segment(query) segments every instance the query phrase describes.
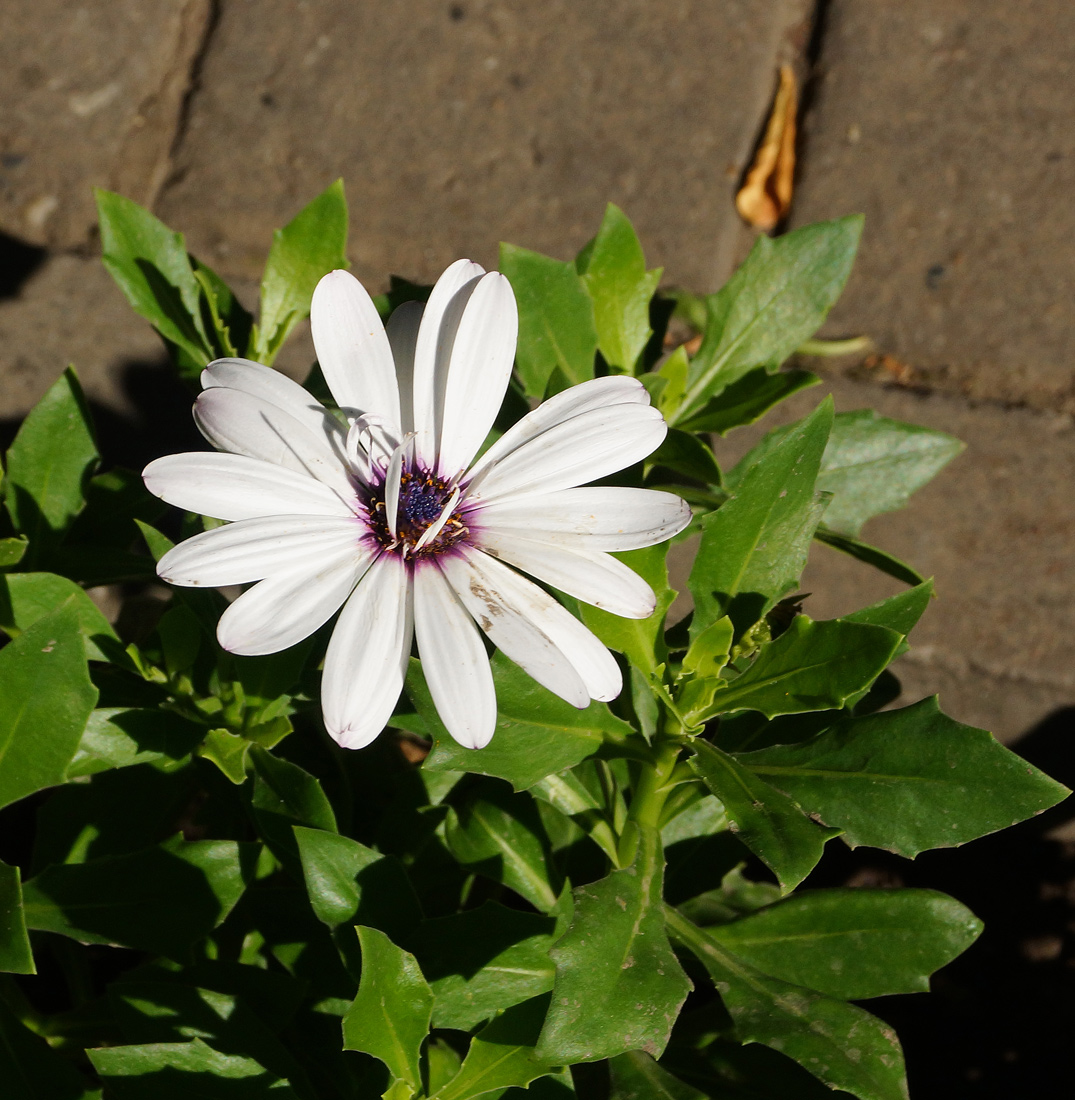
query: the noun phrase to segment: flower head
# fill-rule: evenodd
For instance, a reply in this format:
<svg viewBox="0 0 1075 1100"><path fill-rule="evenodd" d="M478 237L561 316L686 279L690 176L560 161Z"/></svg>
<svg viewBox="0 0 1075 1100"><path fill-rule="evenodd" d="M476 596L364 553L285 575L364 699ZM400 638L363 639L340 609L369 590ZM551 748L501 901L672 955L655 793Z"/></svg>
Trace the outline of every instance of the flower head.
<svg viewBox="0 0 1075 1100"><path fill-rule="evenodd" d="M517 307L507 278L463 259L446 269L425 304L407 303L394 310L386 330L362 284L342 269L323 277L314 294L310 320L318 361L344 419L322 406L305 389L270 368L241 359L220 359L205 369L194 412L199 429L220 453L184 453L156 460L143 471L147 488L171 504L230 522L183 542L158 562L159 576L176 585L215 586L254 583L222 614L217 631L221 646L238 654L266 654L298 643L340 611L325 656L321 706L329 733L344 747L362 748L384 728L399 697L414 639L433 700L451 736L471 748L487 744L496 724L496 698L482 633L546 688L578 707L617 696L622 686L619 665L600 641L557 601L517 570L595 606L626 617L643 618L654 610L654 593L635 573L608 553L662 542L686 526L690 509L673 494L633 488L578 488L644 458L663 440L667 427L638 380L620 376L591 380L555 396L525 416L473 461L492 427L511 375L517 334Z"/></svg>

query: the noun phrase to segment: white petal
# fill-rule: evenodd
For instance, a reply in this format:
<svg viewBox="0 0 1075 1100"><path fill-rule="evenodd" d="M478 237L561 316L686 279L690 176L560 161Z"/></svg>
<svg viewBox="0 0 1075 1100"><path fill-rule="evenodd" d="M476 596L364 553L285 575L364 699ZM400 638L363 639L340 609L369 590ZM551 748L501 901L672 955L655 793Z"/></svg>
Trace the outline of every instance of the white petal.
<svg viewBox="0 0 1075 1100"><path fill-rule="evenodd" d="M414 567L414 628L424 675L438 713L448 731L456 741L468 748L482 748L490 741L496 726L497 707L494 684L484 644L476 625L434 561L419 561Z"/></svg>
<svg viewBox="0 0 1075 1100"><path fill-rule="evenodd" d="M691 509L683 499L671 493L637 488L610 486L568 489L546 494L523 495L476 508L467 518L471 528L513 533L541 541L592 550L621 551L641 548L667 540L687 526L691 518Z"/></svg>
<svg viewBox="0 0 1075 1100"><path fill-rule="evenodd" d="M333 448L324 429L312 431L277 405L252 394L229 388L213 387L199 394L194 407L195 422L206 439L217 449L269 462L316 478L332 488L346 500L353 496L353 484L345 461Z"/></svg>
<svg viewBox="0 0 1075 1100"><path fill-rule="evenodd" d="M358 280L344 270L335 270L322 278L315 289L311 304L311 329L316 355L329 388L341 408L380 415L397 427L400 422L400 406L392 354L386 332L371 298Z"/></svg>
<svg viewBox="0 0 1075 1100"><path fill-rule="evenodd" d="M275 405L301 423L315 435L327 434L334 439L342 438L344 430L338 419L303 387L275 369L245 359L225 358L210 363L202 372L201 383L204 389L223 387L251 394Z"/></svg>
<svg viewBox="0 0 1075 1100"><path fill-rule="evenodd" d="M539 588L485 554L467 548L441 557L439 566L468 611L498 648L542 685L576 707L585 707L591 697L580 674L544 629L544 624L550 616L550 608L560 606Z"/></svg>
<svg viewBox="0 0 1075 1100"><path fill-rule="evenodd" d="M274 573L290 572L307 564L312 575L324 560L350 548L360 553L367 527L358 518L295 516L267 517L243 520L193 536L166 553L157 564L158 576L175 585L212 587L245 583L260 580Z"/></svg>
<svg viewBox="0 0 1075 1100"><path fill-rule="evenodd" d="M143 470L143 479L150 492L177 507L222 520L241 520L264 516L291 515L354 516L358 509L357 499L348 503L326 485L312 478L260 460L234 454L194 452L170 455L153 461Z"/></svg>
<svg viewBox="0 0 1075 1100"><path fill-rule="evenodd" d="M638 619L648 617L655 608L655 596L649 585L625 564L603 552L559 546L500 531L486 531L480 538L480 548L560 590L585 602L622 617Z"/></svg>
<svg viewBox="0 0 1075 1100"><path fill-rule="evenodd" d="M546 493L598 479L641 460L659 446L668 429L658 409L643 404L620 404L583 413L551 428L505 457L468 488L465 500L472 503L491 501L522 493Z"/></svg>
<svg viewBox="0 0 1075 1100"><path fill-rule="evenodd" d="M614 405L627 403L650 404L649 395L640 381L629 376L607 376L582 383L555 395L524 416L486 451L470 471L472 481L480 473L529 441L558 424L589 411Z"/></svg>
<svg viewBox="0 0 1075 1100"><path fill-rule="evenodd" d="M345 606L334 629L325 657L322 687L322 706L327 731L343 748L361 748L373 741L386 725L402 689L408 662L413 629L410 579L404 562L397 555L384 553L372 565Z"/></svg>
<svg viewBox="0 0 1075 1100"><path fill-rule="evenodd" d="M301 641L325 623L342 605L370 563L374 553L350 548L333 556L323 556L319 564L275 575L259 582L236 599L222 615L217 627L217 640L225 650L242 655L261 655L277 652Z"/></svg>
<svg viewBox="0 0 1075 1100"><path fill-rule="evenodd" d="M513 292L507 277L494 272L483 276L474 289L463 311L451 350L438 452L438 468L449 477L465 468L485 439L501 406L512 370L518 332L518 312Z"/></svg>
<svg viewBox="0 0 1075 1100"><path fill-rule="evenodd" d="M415 350L419 328L425 307L423 302L412 301L402 303L391 313L387 325L387 332L395 365L401 410L400 426L404 434L413 431L413 381Z"/></svg>
<svg viewBox="0 0 1075 1100"><path fill-rule="evenodd" d="M466 295L458 302L453 301L465 287L472 289L477 279L485 273L482 266L462 258L449 266L437 281L426 304L415 345L413 383L413 408L416 456L420 463L428 469L434 468L436 461L439 422L438 409L443 392L452 340Z"/></svg>

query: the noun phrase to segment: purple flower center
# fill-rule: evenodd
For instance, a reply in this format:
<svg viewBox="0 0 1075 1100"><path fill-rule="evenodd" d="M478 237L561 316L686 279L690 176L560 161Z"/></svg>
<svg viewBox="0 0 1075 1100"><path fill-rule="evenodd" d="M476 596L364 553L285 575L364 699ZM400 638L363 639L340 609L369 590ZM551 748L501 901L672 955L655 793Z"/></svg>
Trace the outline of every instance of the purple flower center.
<svg viewBox="0 0 1075 1100"><path fill-rule="evenodd" d="M453 510L434 537L419 545L428 529L439 521L453 494L453 488L442 478L419 468L404 469L401 475L394 536L388 522L384 482L371 486L366 503L372 535L382 548L410 558L428 557L443 553L468 534L469 530L459 509Z"/></svg>

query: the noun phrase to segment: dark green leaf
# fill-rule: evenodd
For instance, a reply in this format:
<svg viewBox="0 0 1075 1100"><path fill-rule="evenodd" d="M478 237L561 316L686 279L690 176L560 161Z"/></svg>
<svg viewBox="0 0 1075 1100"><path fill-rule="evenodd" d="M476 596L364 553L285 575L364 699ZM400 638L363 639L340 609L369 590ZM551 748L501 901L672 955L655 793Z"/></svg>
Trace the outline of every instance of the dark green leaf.
<svg viewBox="0 0 1075 1100"><path fill-rule="evenodd" d="M678 592L669 587L666 560L669 544L665 542L651 547L613 555L629 566L649 584L656 596L656 608L647 619L626 619L586 604L579 604L583 621L607 646L624 654L633 666L650 678L658 674L658 664L666 659L667 653L664 643L664 619Z"/></svg>
<svg viewBox="0 0 1075 1100"><path fill-rule="evenodd" d="M531 398L543 398L551 374L558 369L571 386L594 377L594 362L597 346L593 303L573 264L561 262L532 251L501 243L499 269L510 280L519 309L519 336L515 362L526 393Z"/></svg>
<svg viewBox="0 0 1075 1100"><path fill-rule="evenodd" d="M662 911L663 856L659 838L653 830L641 829L634 864L573 892L574 914L568 931L550 953L557 967L550 1010L538 1046L538 1056L556 1064L592 1061L639 1049L660 1057L691 984L668 944Z"/></svg>
<svg viewBox="0 0 1075 1100"><path fill-rule="evenodd" d="M870 685L893 657L903 637L884 627L837 620L816 622L800 614L780 637L762 647L754 663L727 687L716 692L710 714L724 713L739 709L759 711L770 718L783 714L840 708L846 700Z"/></svg>
<svg viewBox="0 0 1075 1100"><path fill-rule="evenodd" d="M62 783L98 695L88 676L83 640L75 607L67 604L47 614L0 651L0 805L6 805L43 788Z"/></svg>
<svg viewBox="0 0 1075 1100"><path fill-rule="evenodd" d="M988 732L959 723L941 713L934 697L902 709L859 718L844 718L814 739L803 744L775 746L738 757L741 763L790 796L827 824L843 829L848 844L886 848L910 858L927 849L955 846L1026 819L1063 800L1071 792L998 743Z"/></svg>
<svg viewBox="0 0 1075 1100"><path fill-rule="evenodd" d="M693 434L673 428L669 430L662 444L647 460L647 468L663 466L687 477L709 484L720 485L722 481L722 474L711 449L704 440Z"/></svg>
<svg viewBox="0 0 1075 1100"><path fill-rule="evenodd" d="M332 929L349 924L367 925L399 935L407 935L422 918L418 903L404 867L393 857L383 855L350 838L328 831L295 825L294 831L311 905L318 918Z"/></svg>
<svg viewBox="0 0 1075 1100"><path fill-rule="evenodd" d="M412 662L406 690L434 736L434 748L422 767L429 772L467 771L505 779L521 792L548 775L562 772L597 752L605 741L620 743L632 733L631 726L614 716L605 703L595 702L580 710L556 697L498 652L491 660L498 705L497 731L489 745L478 751L462 747L448 735L437 715L417 661Z"/></svg>
<svg viewBox="0 0 1075 1100"><path fill-rule="evenodd" d="M0 626L13 636L26 630L43 616L68 601L77 614L80 628L84 638L86 657L92 660L108 660L123 652L117 635L103 614L80 586L64 577L51 573L30 573L11 574L0 578Z"/></svg>
<svg viewBox="0 0 1075 1100"><path fill-rule="evenodd" d="M795 427L781 443L745 473L731 498L704 520L702 539L689 581L695 608L691 629L692 637L728 613L740 634L757 620L796 584L804 566L812 537L824 506L816 494L814 484L833 415L831 397Z"/></svg>
<svg viewBox="0 0 1075 1100"><path fill-rule="evenodd" d="M234 981L236 973L256 969L226 964L202 969L198 977L185 968L177 973L155 968L139 968L132 977L125 976L108 987L107 1000L125 1040L132 1044L178 1043L195 1038L208 1040L219 1053L251 1057L272 1074L290 1080L300 1095L311 1097L312 1091L303 1069L277 1037L281 1016L285 1024L294 1012L294 1003L290 1013L278 1013L274 1000L282 994L293 1000L292 981L285 976L260 970L264 983ZM210 989L187 983L207 977L209 968L216 979ZM253 987L240 996L236 988L244 983Z"/></svg>
<svg viewBox="0 0 1075 1100"><path fill-rule="evenodd" d="M675 1077L660 1065L648 1054L642 1051L632 1051L617 1056L610 1060L609 1067L611 1078L611 1100L706 1100L705 1094Z"/></svg>
<svg viewBox="0 0 1075 1100"><path fill-rule="evenodd" d="M100 1089L92 1088L67 1058L51 1048L46 1040L30 1031L20 1023L4 1002L0 1000L0 1079L3 1083L4 1100L100 1100Z"/></svg>
<svg viewBox="0 0 1075 1100"><path fill-rule="evenodd" d="M90 715L73 758L67 768L66 779L88 776L104 771L161 760L178 761L190 754L206 734L205 728L173 712L164 709L111 707L96 709Z"/></svg>
<svg viewBox="0 0 1075 1100"><path fill-rule="evenodd" d="M397 947L383 932L360 925L357 929L362 955L362 973L358 993L343 1022L344 1049L364 1051L385 1063L393 1077L406 1083L415 1095L422 1091L419 1057L421 1046L429 1031L433 996L413 956Z"/></svg>
<svg viewBox="0 0 1075 1100"><path fill-rule="evenodd" d="M764 973L847 1001L929 990L929 976L967 949L981 933L983 924L957 900L929 889L831 889L807 891L753 912L733 922L709 928L709 936Z"/></svg>
<svg viewBox="0 0 1075 1100"><path fill-rule="evenodd" d="M690 762L691 766L723 804L739 839L771 868L786 894L800 883L820 861L826 841L839 832L821 828L812 821L789 799L736 762L734 758L698 738L692 744L695 755Z"/></svg>
<svg viewBox="0 0 1075 1100"><path fill-rule="evenodd" d="M269 365L294 326L308 315L313 291L319 280L330 271L349 267L346 255L348 215L342 180L337 180L309 204L283 229L275 231L261 286L260 316L254 358Z"/></svg>
<svg viewBox="0 0 1075 1100"><path fill-rule="evenodd" d="M753 424L776 405L804 389L818 384L820 380L814 373L801 370L771 372L763 366L749 371L724 389L681 425L685 432L712 432L722 435L734 428Z"/></svg>
<svg viewBox="0 0 1075 1100"><path fill-rule="evenodd" d="M141 206L115 193L97 189L96 196L103 253L102 261L136 312L151 323L165 340L174 345L190 360L188 371L193 374L213 357L201 319L201 288L194 274L182 235L173 232Z"/></svg>
<svg viewBox="0 0 1075 1100"><path fill-rule="evenodd" d="M549 911L556 905L560 886L540 817L532 800L526 794L515 794L493 780L484 780L466 801L454 807L446 822L445 838L452 853L461 864L511 888L541 911Z"/></svg>
<svg viewBox="0 0 1075 1100"><path fill-rule="evenodd" d="M458 1074L435 1094L436 1100L464 1100L498 1089L525 1086L546 1074L559 1063L549 1063L537 1055L535 1048L549 1002L548 996L544 995L510 1008L475 1036Z"/></svg>
<svg viewBox="0 0 1075 1100"><path fill-rule="evenodd" d="M254 764L257 778L253 798L255 812L284 819L292 823L333 832L337 831L335 816L318 780L300 767L258 746L253 746L250 755Z"/></svg>
<svg viewBox="0 0 1075 1100"><path fill-rule="evenodd" d="M631 223L619 208L609 203L597 235L576 259L576 267L594 303L594 315L599 348L605 360L614 371L631 374L650 337L649 305L661 276L661 269L646 271L643 251Z"/></svg>
<svg viewBox="0 0 1075 1100"><path fill-rule="evenodd" d="M817 486L834 494L824 517L826 526L839 533L856 537L865 522L873 516L903 508L912 493L927 483L964 448L960 441L941 432L878 416L873 409L837 414L823 460Z"/></svg>
<svg viewBox="0 0 1075 1100"><path fill-rule="evenodd" d="M82 863L50 866L24 885L24 910L28 928L59 933L83 942L115 944L154 952L182 960L189 946L222 922L238 901L257 861L257 846L229 841L179 841L122 855Z"/></svg>
<svg viewBox="0 0 1075 1100"><path fill-rule="evenodd" d="M488 901L478 908L424 923L414 939L415 952L434 994L433 1026L468 1031L507 1008L552 989L554 968L548 953L555 939L556 922L552 917L519 911Z"/></svg>
<svg viewBox="0 0 1075 1100"><path fill-rule="evenodd" d="M832 1089L844 1090L863 1100L908 1100L902 1053L896 1034L890 1027L861 1009L807 989L762 974L671 910L668 914L670 930L690 948L708 970L735 1025L740 1042L765 1044L792 1058Z"/></svg>
<svg viewBox="0 0 1075 1100"><path fill-rule="evenodd" d="M36 974L35 967L24 918L22 892L19 867L0 862L0 971L21 974Z"/></svg>
<svg viewBox="0 0 1075 1100"><path fill-rule="evenodd" d="M23 422L6 456L7 473L4 485L6 504L16 529L30 538L29 553L32 559L40 554L39 542L66 530L83 507L85 486L98 460L90 414L74 369L68 368L32 410Z"/></svg>
<svg viewBox="0 0 1075 1100"><path fill-rule="evenodd" d="M709 400L754 368L779 365L820 326L843 288L851 268L862 228L861 214L810 225L774 239L763 235L758 237L748 258L721 290L707 299L707 323L704 341L691 365L686 397L673 421L678 425L689 420L707 406Z"/></svg>
<svg viewBox="0 0 1075 1100"><path fill-rule="evenodd" d="M912 567L889 553L853 537L838 534L829 530L822 524L817 529L814 537L820 542L872 566L882 572L915 587L924 583L925 578Z"/></svg>
<svg viewBox="0 0 1075 1100"><path fill-rule="evenodd" d="M117 1100L249 1100L297 1100L296 1094L287 1082L280 1080L252 1058L237 1054L221 1054L197 1037L186 1043L160 1043L103 1048L86 1051L94 1067L106 1084L108 1097Z"/></svg>

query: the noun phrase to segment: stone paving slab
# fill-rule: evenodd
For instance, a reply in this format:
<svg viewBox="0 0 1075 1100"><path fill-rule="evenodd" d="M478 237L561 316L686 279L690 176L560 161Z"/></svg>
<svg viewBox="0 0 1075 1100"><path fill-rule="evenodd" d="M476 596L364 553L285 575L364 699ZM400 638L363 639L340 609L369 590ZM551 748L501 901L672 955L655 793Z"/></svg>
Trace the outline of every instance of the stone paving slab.
<svg viewBox="0 0 1075 1100"><path fill-rule="evenodd" d="M177 180L159 204L164 220L184 228L193 247L225 273L255 277L272 230L339 175L346 181L352 212L352 254L356 275L380 287L390 272L428 281L461 254L494 265L499 239L569 258L595 232L606 202L615 200L635 220L652 265L665 265L667 280L708 290L728 276L737 223L732 196L771 98L778 50L811 6L799 0L676 0L581 4L568 0L431 0L401 8L375 0L222 0L176 163Z"/></svg>
<svg viewBox="0 0 1075 1100"><path fill-rule="evenodd" d="M1075 202L1075 3L1058 0L832 0L826 10L816 101L806 120L803 159L793 216L795 225L861 210L867 215L863 246L849 289L831 317L830 334L868 334L930 386L977 397L1075 412Z"/></svg>
<svg viewBox="0 0 1075 1100"><path fill-rule="evenodd" d="M91 188L96 185L118 190L143 203L152 204L170 168L170 154L185 94L190 86L191 68L209 23L211 0L4 0L0 41L0 230L31 243L67 248L88 244L96 219Z"/></svg>
<svg viewBox="0 0 1075 1100"><path fill-rule="evenodd" d="M901 705L939 691L946 710L961 720L990 729L1010 741L1059 708L1075 704L1075 670L1069 638L1075 610L1075 494L1075 430L1069 417L971 402L945 395L924 396L903 389L829 378L774 410L763 430L802 416L832 391L839 412L872 406L883 415L949 432L966 442L968 448L912 499L906 509L870 520L862 537L904 559L935 580L938 595L915 630L912 652L895 669L905 685ZM847 613L905 588L902 584L825 546L815 545L801 590L812 593L804 609L816 619ZM718 444L718 455L725 464L736 460L764 433L761 425L735 432Z"/></svg>

